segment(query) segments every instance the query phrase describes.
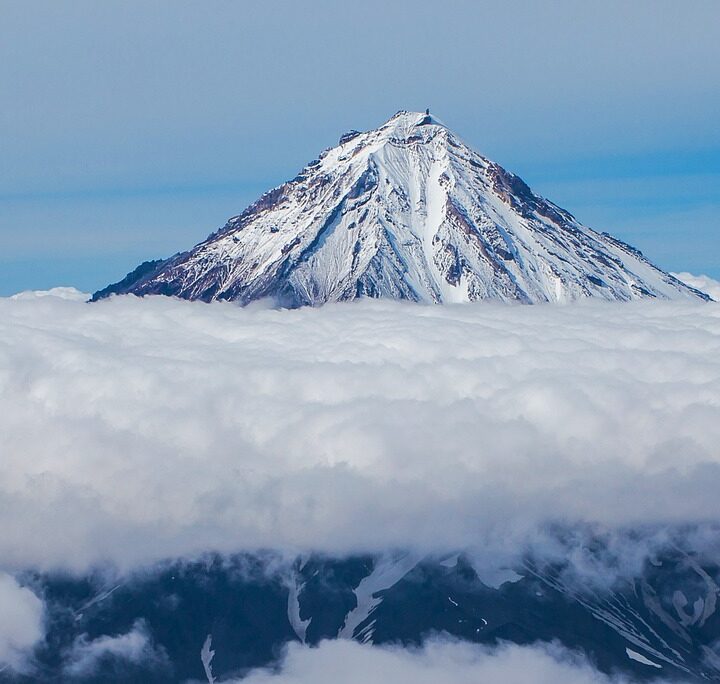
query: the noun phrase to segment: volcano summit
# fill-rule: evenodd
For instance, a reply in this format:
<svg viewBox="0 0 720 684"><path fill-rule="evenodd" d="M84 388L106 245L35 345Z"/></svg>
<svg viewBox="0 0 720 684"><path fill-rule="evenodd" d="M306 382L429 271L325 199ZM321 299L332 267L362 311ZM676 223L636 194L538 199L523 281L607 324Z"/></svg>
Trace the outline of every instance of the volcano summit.
<svg viewBox="0 0 720 684"><path fill-rule="evenodd" d="M342 136L337 145L306 166L296 178L270 191L194 248L165 260L145 262L121 281L94 294L95 300L114 294L167 295L194 300L229 300L244 303L270 297L283 306L293 307L366 297L402 299L432 303L463 302L487 299L528 303L571 301L591 297L609 300L708 298L650 263L640 252L612 236L584 227L572 215L536 194L518 177L472 150L442 123L427 114L401 111L380 127L365 133L352 131Z"/></svg>

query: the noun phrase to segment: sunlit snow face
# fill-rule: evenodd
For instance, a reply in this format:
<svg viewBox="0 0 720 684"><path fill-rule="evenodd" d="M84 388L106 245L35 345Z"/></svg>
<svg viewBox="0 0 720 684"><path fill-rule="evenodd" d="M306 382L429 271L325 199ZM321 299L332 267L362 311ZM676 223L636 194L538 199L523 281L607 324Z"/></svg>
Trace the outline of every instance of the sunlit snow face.
<svg viewBox="0 0 720 684"><path fill-rule="evenodd" d="M122 567L210 550L230 552L261 547L285 550L311 549L336 553L404 547L430 552L491 545L499 555L515 553L549 524L599 523L606 528L718 520L720 509L715 487L720 471L720 307L671 304L429 307L371 302L289 311L180 302L164 298L119 298L93 305L51 297L0 301L0 503L0 556L6 566L75 567L110 561Z"/></svg>

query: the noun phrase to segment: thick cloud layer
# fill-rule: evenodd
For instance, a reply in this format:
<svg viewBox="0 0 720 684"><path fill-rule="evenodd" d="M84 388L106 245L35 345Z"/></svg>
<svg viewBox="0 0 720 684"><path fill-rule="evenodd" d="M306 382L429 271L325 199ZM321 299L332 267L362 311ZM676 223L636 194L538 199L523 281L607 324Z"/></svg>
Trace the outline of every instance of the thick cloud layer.
<svg viewBox="0 0 720 684"><path fill-rule="evenodd" d="M279 670L256 670L242 680L243 684L320 684L340 682L344 684L442 684L448 683L467 684L510 682L514 684L629 684L630 680L624 677L609 677L597 671L579 656L558 647L550 646L527 647L508 645L493 649L472 644L437 641L427 643L422 650L405 650L398 648L382 648L360 645L356 641L326 641L312 649L291 643Z"/></svg>
<svg viewBox="0 0 720 684"><path fill-rule="evenodd" d="M6 568L29 566L77 568L108 561L127 566L212 550L227 552L264 547L286 550L312 549L338 553L404 547L432 552L493 544L494 553L510 552L548 523L592 522L609 528L670 525L720 520L716 483L720 475L720 306L655 303L523 307L484 305L429 307L383 302L363 302L292 311L180 302L164 298L118 298L91 305L65 298L48 296L0 300L0 555Z"/></svg>

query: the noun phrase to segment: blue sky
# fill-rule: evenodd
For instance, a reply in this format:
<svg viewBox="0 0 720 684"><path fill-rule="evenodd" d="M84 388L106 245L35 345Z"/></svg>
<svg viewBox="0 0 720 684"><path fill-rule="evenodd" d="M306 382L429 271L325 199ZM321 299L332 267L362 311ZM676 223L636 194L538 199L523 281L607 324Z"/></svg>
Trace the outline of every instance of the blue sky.
<svg viewBox="0 0 720 684"><path fill-rule="evenodd" d="M350 128L371 129L400 109L430 108L472 146L525 178L530 185L596 229L610 232L636 245L663 268L720 276L720 53L718 0L548 1L340 1L206 0L0 1L0 294L64 284L90 291L119 278L144 259L170 255L204 238L266 189L285 180Z"/></svg>

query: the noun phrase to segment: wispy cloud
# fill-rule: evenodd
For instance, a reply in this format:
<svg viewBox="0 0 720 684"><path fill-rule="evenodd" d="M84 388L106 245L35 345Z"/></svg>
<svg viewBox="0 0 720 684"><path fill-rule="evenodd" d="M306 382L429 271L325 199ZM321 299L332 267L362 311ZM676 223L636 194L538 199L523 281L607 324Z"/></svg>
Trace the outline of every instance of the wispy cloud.
<svg viewBox="0 0 720 684"><path fill-rule="evenodd" d="M102 667L118 666L125 669L124 678L128 679L127 665L132 664L142 665L144 672L155 669L162 669L169 666L165 653L154 645L146 624L141 620L137 620L128 632L113 636L102 636L92 640L84 635L75 640L70 650L64 657L63 674L74 682L87 677L97 677Z"/></svg>

